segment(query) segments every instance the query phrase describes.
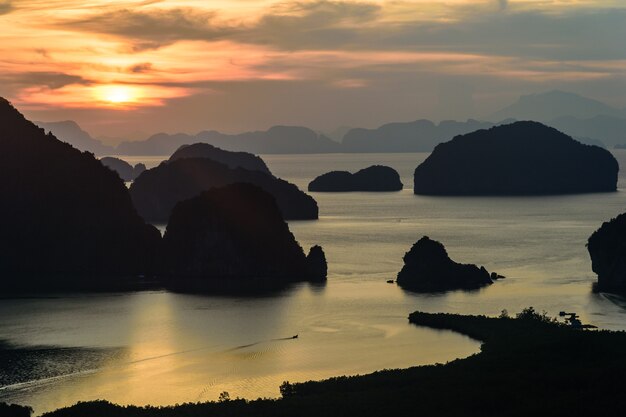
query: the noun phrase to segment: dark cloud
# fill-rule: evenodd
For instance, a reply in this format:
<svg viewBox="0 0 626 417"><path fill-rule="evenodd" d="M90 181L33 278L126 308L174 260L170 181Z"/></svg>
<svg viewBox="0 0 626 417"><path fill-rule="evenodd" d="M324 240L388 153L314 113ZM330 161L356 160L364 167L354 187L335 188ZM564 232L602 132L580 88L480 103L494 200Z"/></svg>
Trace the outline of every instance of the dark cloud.
<svg viewBox="0 0 626 417"><path fill-rule="evenodd" d="M359 33L353 29L364 23L374 21L381 10L380 6L368 3L314 1L282 3L260 18L257 23L249 26L221 23L216 13L187 8L135 10L125 9L108 10L88 17L57 22L53 25L68 30L75 30L116 36L131 41L133 50L153 49L182 40L199 40L212 41L227 39L257 44L268 44L300 50L308 44L317 47L322 43L327 49L337 44L343 45Z"/></svg>
<svg viewBox="0 0 626 417"><path fill-rule="evenodd" d="M261 19L257 25L234 35L240 42L263 44L288 50L301 49L402 51L440 51L521 57L529 59L571 60L608 59L626 59L626 50L623 46L623 41L626 37L626 8L609 10L602 9L594 10L583 9L554 13L534 11L499 13L472 13L459 20L427 22L417 21L402 23L391 23L377 19L378 12L374 9L359 14L353 9L349 11L360 18L352 24L347 24L347 18L336 9L332 12L327 10L323 19L316 13L307 11L301 15L293 16L268 15Z"/></svg>
<svg viewBox="0 0 626 417"><path fill-rule="evenodd" d="M626 9L598 10L581 9L554 13L534 11L499 13L475 13L466 15L463 19L431 22L415 21L400 23L390 23L376 18L382 12L369 4L359 4L354 8L325 8L323 14L313 8L295 16L267 15L260 20L257 25L231 35L240 42L266 45L288 50L302 49L404 51L440 51L521 57L529 59L549 59L553 60L626 59L626 50L623 46L623 41L626 37Z"/></svg>
<svg viewBox="0 0 626 417"><path fill-rule="evenodd" d="M257 24L239 31L235 35L236 39L248 43L268 44L288 49L333 49L339 46L344 47L351 44L357 46L361 43L359 38L363 31L359 29L365 24L370 24L376 21L382 10L381 6L368 3L340 2L319 1L306 3L292 3L265 15L259 20Z"/></svg>
<svg viewBox="0 0 626 417"><path fill-rule="evenodd" d="M50 56L48 50L44 48L36 48L35 51L38 54L47 59L51 57Z"/></svg>
<svg viewBox="0 0 626 417"><path fill-rule="evenodd" d="M152 69L152 63L146 62L148 63L142 63L136 64L128 68L128 72L137 74L150 72Z"/></svg>
<svg viewBox="0 0 626 417"><path fill-rule="evenodd" d="M508 5L509 5L509 1L507 0L498 0L498 3L501 10L503 10L507 9Z"/></svg>
<svg viewBox="0 0 626 417"><path fill-rule="evenodd" d="M232 30L226 27L221 27L214 22L216 15L212 12L201 11L193 8L176 8L174 9L154 9L141 11L126 9L110 10L84 18L60 22L55 26L61 26L65 29L71 29L117 36L135 41L133 49L146 49L155 48L181 40L217 40L229 34Z"/></svg>
<svg viewBox="0 0 626 417"><path fill-rule="evenodd" d="M351 2L313 1L284 3L270 9L254 23L247 25L221 22L216 13L189 8L132 10L111 10L82 19L62 22L64 28L112 35L127 40L135 50L155 48L181 40L228 40L286 50L368 50L391 51L442 51L565 60L590 59L626 59L626 48L622 47L626 35L626 9L576 9L547 13L538 10L489 14L482 12L464 13L461 19L429 22L421 20L396 22L381 19L385 10L378 4ZM508 8L508 0L497 0L502 9Z"/></svg>
<svg viewBox="0 0 626 417"><path fill-rule="evenodd" d="M14 10L14 7L11 1L7 0L0 0L0 15L8 14L9 13Z"/></svg>
<svg viewBox="0 0 626 417"><path fill-rule="evenodd" d="M82 77L60 72L43 72L25 72L17 73L8 72L0 73L0 96L7 97L13 97L19 94L22 89L32 87L44 87L52 90L56 90L68 85L76 84L85 85L90 85L92 82Z"/></svg>
<svg viewBox="0 0 626 417"><path fill-rule="evenodd" d="M25 72L23 73L11 73L3 75L0 75L0 81L5 84L17 86L43 86L52 89L58 89L68 85L77 84L86 85L90 85L91 81L79 76L58 72Z"/></svg>

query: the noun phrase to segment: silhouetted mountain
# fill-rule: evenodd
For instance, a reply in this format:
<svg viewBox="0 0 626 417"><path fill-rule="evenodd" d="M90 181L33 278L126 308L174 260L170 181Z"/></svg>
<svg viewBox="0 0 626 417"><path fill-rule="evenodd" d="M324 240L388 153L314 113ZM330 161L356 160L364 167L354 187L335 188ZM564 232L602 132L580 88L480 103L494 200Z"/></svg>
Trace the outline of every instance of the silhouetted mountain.
<svg viewBox="0 0 626 417"><path fill-rule="evenodd" d="M575 140L583 144L597 146L606 149L606 145L602 142L599 140L587 137L573 137Z"/></svg>
<svg viewBox="0 0 626 417"><path fill-rule="evenodd" d="M164 250L168 287L178 290L190 291L221 290L229 291L264 290L279 288L290 282L326 279L317 274L311 276L310 263L283 219L275 200L270 194L255 185L236 183L222 187L214 188L188 200L178 203L173 210L164 237ZM325 268L321 261L318 247L314 247L309 258L315 258L314 265L319 269Z"/></svg>
<svg viewBox="0 0 626 417"><path fill-rule="evenodd" d="M459 264L450 259L445 248L441 243L424 236L416 242L404 256L404 265L397 277L397 284L404 289L419 292L438 292L462 289L467 290L473 290L493 283L490 275L485 268L470 264Z"/></svg>
<svg viewBox="0 0 626 417"><path fill-rule="evenodd" d="M104 166L90 153L82 152L62 142L27 120L6 100L0 99L0 192L2 199L0 209L0 285L3 289L24 288L33 291L65 287L78 288L109 287L122 278L148 272L160 238L158 231L144 222L134 209L127 188L117 174Z"/></svg>
<svg viewBox="0 0 626 417"><path fill-rule="evenodd" d="M353 127L345 126L341 126L329 131L322 133L319 134L323 134L327 137L339 143L342 141L346 133L352 129L353 129Z"/></svg>
<svg viewBox="0 0 626 417"><path fill-rule="evenodd" d="M36 123L81 150L87 150L98 155L114 154L123 155L169 155L184 145L207 143L225 150L275 154L320 153L344 152L351 153L382 152L430 152L437 144L445 142L458 135L520 120L534 120L541 121L589 144L595 144L599 141L611 148L617 144L626 143L626 112L574 94L554 91L549 93L522 96L518 102L492 115L492 119L500 122L494 123L469 119L464 122L448 120L435 124L428 120L418 120L411 122L397 122L385 124L375 129L341 127L330 133L334 140L305 127L291 126L275 126L266 131L256 131L237 134L227 134L216 131L203 131L195 135L181 133L175 134L158 133L145 140L121 141L115 149L93 138L73 121ZM120 141L120 138L107 138L111 141ZM564 106L556 105L560 102L569 103Z"/></svg>
<svg viewBox="0 0 626 417"><path fill-rule="evenodd" d="M401 123L401 122L385 124L376 129L355 128L347 132L342 141L342 151L347 152L430 152L439 143L444 142L459 134L471 132L478 129L492 127L494 123L476 121L471 119L465 122L443 121L438 125L428 120L418 120L413 122Z"/></svg>
<svg viewBox="0 0 626 417"><path fill-rule="evenodd" d="M600 141L608 147L611 148L619 144L626 143L626 119L622 118L602 115L586 119L581 119L573 117L561 117L550 121L547 124L573 137L585 137Z"/></svg>
<svg viewBox="0 0 626 417"><path fill-rule="evenodd" d="M231 168L241 168L253 171L259 171L268 174L272 174L263 160L259 157L250 153L244 152L239 152L227 151L206 143L198 143L190 145L183 145L168 159L172 161L185 158L207 158L226 165Z"/></svg>
<svg viewBox="0 0 626 417"><path fill-rule="evenodd" d="M145 141L120 143L117 148L117 154L140 155L157 155L170 154L175 149L183 145L199 142L212 144L226 150L276 154L350 152L430 152L436 144L448 140L458 134L470 132L482 128L493 126L492 123L470 120L466 122L444 121L437 125L427 120L419 120L414 122L386 124L376 129L364 129L360 128L350 129L344 136L341 144L334 141L323 135L318 135L312 130L304 127L276 126L268 130L229 135L214 131L203 131L194 136L184 134L168 135L163 133L154 135Z"/></svg>
<svg viewBox="0 0 626 417"><path fill-rule="evenodd" d="M589 237L587 246L592 262L592 270L598 275L598 279L596 287L597 291L612 292L626 294L626 213L618 216L605 223Z"/></svg>
<svg viewBox="0 0 626 417"><path fill-rule="evenodd" d="M314 199L300 190L294 185L271 175L256 171L251 171L240 168L232 169L221 163L205 158L188 158L161 163L158 167L145 171L134 181L130 188L130 193L136 208L146 221L166 223L171 211L178 202L191 198L211 188L222 186L238 182L245 182L257 185L274 196L285 219L318 219L318 207Z"/></svg>
<svg viewBox="0 0 626 417"><path fill-rule="evenodd" d="M543 122L548 122L560 117L570 117L586 119L602 115L606 116L623 117L625 114L620 110L605 104L596 100L591 99L572 93L555 90L548 92L521 96L518 101L494 113L487 119L497 121L509 118L520 120L533 120ZM580 135L594 137L590 135Z"/></svg>
<svg viewBox="0 0 626 417"><path fill-rule="evenodd" d="M49 122L33 122L38 126L50 132L62 141L67 143L80 150L92 152L97 155L109 154L113 152L113 147L104 144L98 140L91 137L86 131L82 130L76 122L67 120L69 121Z"/></svg>
<svg viewBox="0 0 626 417"><path fill-rule="evenodd" d="M397 191L402 190L403 186L398 173L392 168L385 166L375 165L364 169L360 170L353 174L346 171L333 171L319 176L309 183L308 188L309 191L335 192L356 191Z"/></svg>
<svg viewBox="0 0 626 417"><path fill-rule="evenodd" d="M557 130L535 122L518 122L459 136L448 142L438 145L425 161L416 168L414 175L414 193L419 194L442 195L533 195L615 191L617 186L618 163L609 151L596 146L584 145Z"/></svg>
<svg viewBox="0 0 626 417"><path fill-rule="evenodd" d="M112 143L117 144L127 141L135 141L144 140L149 137L151 133L144 130L135 130L127 132L122 136L100 135L93 137L102 142L110 144ZM147 128L150 126L143 126Z"/></svg>
<svg viewBox="0 0 626 417"><path fill-rule="evenodd" d="M120 177L125 181L132 181L144 171L146 170L146 166L141 163L136 164L134 167L127 162L121 159L113 157L104 157L99 160L103 165L117 172Z"/></svg>
<svg viewBox="0 0 626 417"><path fill-rule="evenodd" d="M185 134L170 135L162 133L154 135L144 141L120 143L117 148L117 154L138 155L159 155L170 154L181 146L200 142L211 144L228 151L242 151L255 153L282 154L305 153L326 153L339 151L341 145L322 135L318 135L310 129L303 127L281 126L275 126L267 130L230 135L214 131L203 131L194 136Z"/></svg>
<svg viewBox="0 0 626 417"><path fill-rule="evenodd" d="M188 145L199 142L198 138L194 136L182 133L170 135L165 133L158 133L143 141L128 141L119 143L116 149L116 153L122 155L171 155L177 149L184 145Z"/></svg>

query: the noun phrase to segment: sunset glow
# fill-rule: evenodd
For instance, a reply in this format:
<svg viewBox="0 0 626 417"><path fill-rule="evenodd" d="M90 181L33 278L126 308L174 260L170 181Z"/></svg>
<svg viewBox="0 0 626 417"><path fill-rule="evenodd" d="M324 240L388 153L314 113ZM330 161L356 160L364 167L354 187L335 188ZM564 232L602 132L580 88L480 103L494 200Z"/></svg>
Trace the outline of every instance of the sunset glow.
<svg viewBox="0 0 626 417"><path fill-rule="evenodd" d="M274 123L302 123L326 127L386 122L393 114L398 119L480 117L521 94L553 87L588 95L619 107L626 106L623 93L626 77L623 46L625 5L615 0L584 1L484 0L338 1L310 0L306 2L257 0L249 2L195 1L74 1L0 0L0 93L38 119L77 118L87 127L102 123L106 110L119 122L121 131L135 130L136 121L121 122L119 110L146 108L145 121L170 130L157 108L167 105L172 116L189 117L184 125L191 131L212 128L232 129L265 128ZM271 102L276 111L253 122L239 111L247 106L266 107ZM462 93L467 106L444 115L442 97ZM403 111L375 104L397 100L406 95ZM206 116L188 109L199 104L220 109ZM336 92L341 92L340 108L333 112L324 111L328 102L336 102ZM576 30L582 18L594 23L584 33ZM296 97L310 97L294 107ZM84 112L100 112L97 120Z"/></svg>
<svg viewBox="0 0 626 417"><path fill-rule="evenodd" d="M198 417L203 416L396 417L621 416L626 352L626 0L0 0L0 417Z"/></svg>
<svg viewBox="0 0 626 417"><path fill-rule="evenodd" d="M104 86L98 89L98 94L102 100L115 104L121 104L135 101L140 97L133 90L132 88L123 86Z"/></svg>

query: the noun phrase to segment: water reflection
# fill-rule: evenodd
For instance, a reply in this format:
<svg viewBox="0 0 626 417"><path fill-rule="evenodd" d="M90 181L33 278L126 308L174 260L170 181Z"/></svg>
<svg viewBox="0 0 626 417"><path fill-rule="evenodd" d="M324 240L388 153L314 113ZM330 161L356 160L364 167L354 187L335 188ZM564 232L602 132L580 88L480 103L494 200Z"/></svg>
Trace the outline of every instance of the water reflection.
<svg viewBox="0 0 626 417"><path fill-rule="evenodd" d="M53 340L60 346L121 346L123 353L101 363L96 372L74 374L54 381L41 381L0 390L0 401L8 400L30 405L40 412L63 406L82 400L106 399L123 404L171 404L179 402L213 400L223 391L228 391L232 397L256 398L260 396L279 396L278 386L286 379L292 382L325 378L342 374L366 373L385 368L406 367L419 364L442 362L478 351L478 343L462 336L448 332L441 333L408 325L407 313L415 309L412 300L404 299L402 291L384 282L365 282L357 284L347 282L320 288L305 283L274 296L250 298L197 296L164 292L148 292L119 295L103 295L84 298L71 295L54 299L29 300L24 306L17 299L1 306L0 338L9 338L14 343L29 345L31 340ZM45 329L28 319L28 313L23 308L48 313ZM11 334L12 323L18 321L24 326L19 334ZM71 314L64 310L63 305L70 305Z"/></svg>

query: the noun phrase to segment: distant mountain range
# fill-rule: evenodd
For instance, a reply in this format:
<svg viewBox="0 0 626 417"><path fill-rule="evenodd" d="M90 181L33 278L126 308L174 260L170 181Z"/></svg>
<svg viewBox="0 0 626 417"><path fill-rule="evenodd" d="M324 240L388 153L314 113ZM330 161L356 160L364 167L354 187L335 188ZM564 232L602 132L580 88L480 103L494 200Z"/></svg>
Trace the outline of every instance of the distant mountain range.
<svg viewBox="0 0 626 417"><path fill-rule="evenodd" d="M621 145L626 143L626 118L603 115L599 115L586 119L580 119L573 117L565 116L557 118L547 123L545 123L579 140L583 137L601 141L608 148L613 148L617 145Z"/></svg>
<svg viewBox="0 0 626 417"><path fill-rule="evenodd" d="M208 143L228 151L244 151L254 153L284 154L303 153L323 153L340 152L340 144L330 139L322 134L318 134L309 128L294 126L275 126L266 131L257 131L238 134L226 134L215 131L203 131L196 135L180 134L172 135L161 133L152 136L144 141L121 142L116 148L117 154L138 155L169 155L181 146L196 143Z"/></svg>
<svg viewBox="0 0 626 417"><path fill-rule="evenodd" d="M447 121L436 124L428 120L419 120L412 122L402 122L386 124L376 129L353 128L346 132L341 143L333 140L306 127L290 126L275 126L266 131L257 131L238 134L226 134L215 131L204 131L195 135L158 133L143 141L123 141L115 148L103 144L92 137L73 122L36 123L41 127L52 132L56 136L82 150L86 150L99 155L170 155L181 146L197 143L207 143L229 151L242 151L260 154L331 153L345 152L350 153L385 152L429 152L438 143L449 140L454 136L493 126L494 123L469 120L465 122Z"/></svg>
<svg viewBox="0 0 626 417"><path fill-rule="evenodd" d="M604 103L577 94L556 90L538 94L523 95L514 103L494 113L487 117L488 120L497 121L509 118L520 120L532 120L544 123L552 121L559 118L568 117L580 119L587 119L599 116L606 116L622 118L626 117L626 111L612 107Z"/></svg>
<svg viewBox="0 0 626 417"><path fill-rule="evenodd" d="M400 122L386 124L374 129L353 128L344 135L342 143L342 151L355 153L362 152L429 152L439 143L448 141L457 135L495 126L490 122L483 122L470 119L465 122L451 121L442 121L438 125L429 120L422 119L417 121L404 123Z"/></svg>
<svg viewBox="0 0 626 417"><path fill-rule="evenodd" d="M207 143L229 151L244 151L259 154L330 153L344 152L349 153L386 152L429 152L439 143L448 141L455 136L520 120L535 120L556 128L582 142L612 148L626 143L626 111L602 103L576 94L559 91L552 91L544 93L522 96L514 103L485 118L490 121L468 120L464 122L458 121L443 121L437 124L425 119L408 122L397 122L385 124L375 129L355 128L341 128L327 135L301 126L275 126L265 131L258 131L235 134L227 134L216 131L203 131L195 135L158 133L142 141L123 141L115 147L109 146L92 137L73 121L53 122L35 122L41 127L52 132L56 136L78 148L100 155L170 155L181 146L196 143ZM329 136L341 138L341 141L333 140Z"/></svg>
<svg viewBox="0 0 626 417"><path fill-rule="evenodd" d="M56 137L65 142L70 144L79 150L92 152L97 155L105 155L115 153L115 148L104 144L98 140L93 138L89 133L81 129L79 125L74 121L68 120L69 121L47 122L34 121L33 123L47 131L51 131Z"/></svg>

